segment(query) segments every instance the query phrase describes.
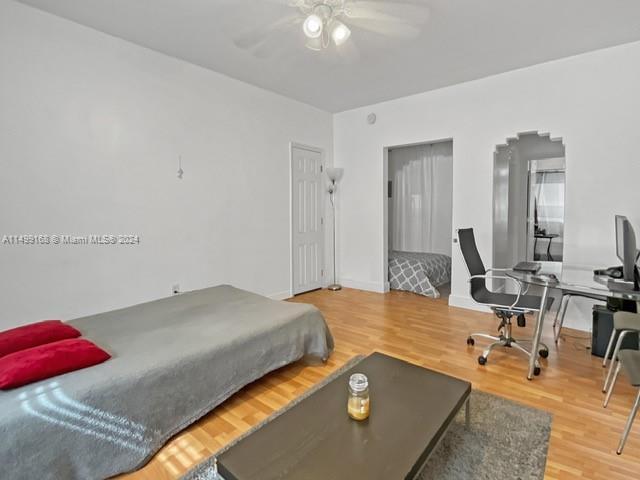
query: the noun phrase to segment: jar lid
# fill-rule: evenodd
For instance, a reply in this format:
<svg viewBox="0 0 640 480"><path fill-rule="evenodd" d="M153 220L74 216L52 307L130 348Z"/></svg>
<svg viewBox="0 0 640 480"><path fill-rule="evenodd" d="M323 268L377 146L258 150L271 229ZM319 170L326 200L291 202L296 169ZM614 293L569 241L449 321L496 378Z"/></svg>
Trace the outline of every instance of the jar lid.
<svg viewBox="0 0 640 480"><path fill-rule="evenodd" d="M350 376L349 383L350 388L355 392L361 392L365 391L368 387L368 379L365 374L359 373L355 373Z"/></svg>

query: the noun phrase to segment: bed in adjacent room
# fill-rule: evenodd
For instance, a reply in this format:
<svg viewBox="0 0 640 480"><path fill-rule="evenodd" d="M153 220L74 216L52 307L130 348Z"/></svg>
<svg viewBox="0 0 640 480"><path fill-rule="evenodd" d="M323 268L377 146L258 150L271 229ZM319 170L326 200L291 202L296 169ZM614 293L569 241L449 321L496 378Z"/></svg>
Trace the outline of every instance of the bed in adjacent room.
<svg viewBox="0 0 640 480"><path fill-rule="evenodd" d="M451 257L447 255L434 253L394 251L389 252L388 268L390 288L394 290L403 290L434 298L440 298L440 293L437 288L451 282Z"/></svg>
<svg viewBox="0 0 640 480"><path fill-rule="evenodd" d="M12 390L0 392L0 434L5 440L0 447L3 477L15 479L99 479L134 470L145 464L169 438L210 411L244 386L271 371L305 357L326 360L333 348L333 340L322 314L311 305L276 301L229 286L218 286L71 321L72 325L111 354L111 359L99 365Z"/></svg>

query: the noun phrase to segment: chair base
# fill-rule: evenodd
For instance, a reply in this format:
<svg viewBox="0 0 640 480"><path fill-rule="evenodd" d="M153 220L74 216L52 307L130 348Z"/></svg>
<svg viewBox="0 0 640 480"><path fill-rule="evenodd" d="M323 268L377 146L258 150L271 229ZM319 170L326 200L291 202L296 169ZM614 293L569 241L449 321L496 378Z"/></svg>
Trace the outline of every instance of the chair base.
<svg viewBox="0 0 640 480"><path fill-rule="evenodd" d="M468 345L475 345L475 337L488 339L493 341L483 352L477 361L481 365L485 365L490 354L497 347L513 348L524 354L529 359L532 355L531 350L526 348L521 344L530 344L534 341L528 339L518 340L512 336L512 325L509 318L504 318L500 327L500 336L494 336L483 333L474 333L469 336L467 340ZM536 353L544 359L548 356L549 350L547 346L541 343L541 349ZM534 371L534 375L539 375L541 369L538 361L536 358Z"/></svg>

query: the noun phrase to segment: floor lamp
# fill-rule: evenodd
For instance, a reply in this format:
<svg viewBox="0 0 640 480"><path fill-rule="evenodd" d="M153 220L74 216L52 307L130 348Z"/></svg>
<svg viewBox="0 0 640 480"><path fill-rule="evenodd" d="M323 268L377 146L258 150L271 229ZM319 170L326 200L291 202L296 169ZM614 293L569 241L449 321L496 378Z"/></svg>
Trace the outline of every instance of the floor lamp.
<svg viewBox="0 0 640 480"><path fill-rule="evenodd" d="M341 285L337 283L336 274L336 217L335 194L338 181L342 178L343 170L342 168L330 168L332 167L326 169L327 176L329 179L330 183L327 190L329 194L332 207L333 217L333 283L328 286L327 288L332 291L337 291L342 289Z"/></svg>

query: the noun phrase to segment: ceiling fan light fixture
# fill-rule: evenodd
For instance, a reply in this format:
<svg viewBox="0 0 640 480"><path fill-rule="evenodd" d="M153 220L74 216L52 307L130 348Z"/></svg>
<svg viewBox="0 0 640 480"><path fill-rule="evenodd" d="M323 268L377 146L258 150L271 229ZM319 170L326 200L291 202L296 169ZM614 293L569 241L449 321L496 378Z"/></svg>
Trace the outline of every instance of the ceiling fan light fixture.
<svg viewBox="0 0 640 480"><path fill-rule="evenodd" d="M323 20L319 16L315 14L310 14L305 20L303 26L303 30L305 34L308 38L318 38L322 34L323 26Z"/></svg>
<svg viewBox="0 0 640 480"><path fill-rule="evenodd" d="M341 45L348 40L351 34L350 29L346 25L339 21L335 20L332 29L331 36L336 46L340 46Z"/></svg>

